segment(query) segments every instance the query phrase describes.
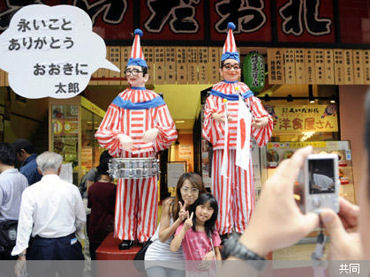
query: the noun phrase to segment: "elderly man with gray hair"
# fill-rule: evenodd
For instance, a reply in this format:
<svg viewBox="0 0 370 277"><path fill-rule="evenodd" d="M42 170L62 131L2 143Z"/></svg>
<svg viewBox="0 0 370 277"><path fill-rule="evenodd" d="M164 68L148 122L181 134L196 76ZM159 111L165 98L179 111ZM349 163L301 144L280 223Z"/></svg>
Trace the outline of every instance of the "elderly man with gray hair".
<svg viewBox="0 0 370 277"><path fill-rule="evenodd" d="M63 180L58 176L60 172L63 159L61 155L51 152L45 152L38 156L36 160L39 172L43 175L42 179L33 185L25 189L22 195L18 227L16 246L13 248L12 255L18 255L18 260L25 260L27 251L27 259L32 260L76 260L83 259L83 255L81 250L81 246L76 237L76 233L80 232L86 221L86 215L81 196L77 187Z"/></svg>

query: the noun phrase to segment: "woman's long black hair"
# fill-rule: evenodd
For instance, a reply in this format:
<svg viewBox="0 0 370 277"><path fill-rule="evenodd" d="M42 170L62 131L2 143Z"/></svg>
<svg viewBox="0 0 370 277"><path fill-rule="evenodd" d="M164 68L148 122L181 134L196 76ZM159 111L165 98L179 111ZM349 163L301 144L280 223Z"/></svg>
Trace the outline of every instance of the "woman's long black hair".
<svg viewBox="0 0 370 277"><path fill-rule="evenodd" d="M203 193L202 195L201 193L195 203L191 206L189 210L189 214L194 213L193 218L193 225L192 227L193 231L196 231L196 217L195 213L196 209L197 206L205 204L209 202L211 207L214 211L211 218L205 222L205 231L208 237L211 237L215 229L215 224L217 219L218 213L218 205L217 201L212 194L208 193Z"/></svg>

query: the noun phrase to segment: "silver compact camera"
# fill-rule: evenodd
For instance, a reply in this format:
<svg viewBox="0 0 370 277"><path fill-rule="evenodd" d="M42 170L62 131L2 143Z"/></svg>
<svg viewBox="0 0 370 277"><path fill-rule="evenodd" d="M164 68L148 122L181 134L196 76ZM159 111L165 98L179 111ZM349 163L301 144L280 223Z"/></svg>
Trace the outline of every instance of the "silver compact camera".
<svg viewBox="0 0 370 277"><path fill-rule="evenodd" d="M335 154L311 154L306 159L304 163L303 174L303 182L300 182L302 187L303 197L301 203L302 211L305 213L318 210L322 208L329 208L339 213L339 185L340 185L338 173L338 156Z"/></svg>

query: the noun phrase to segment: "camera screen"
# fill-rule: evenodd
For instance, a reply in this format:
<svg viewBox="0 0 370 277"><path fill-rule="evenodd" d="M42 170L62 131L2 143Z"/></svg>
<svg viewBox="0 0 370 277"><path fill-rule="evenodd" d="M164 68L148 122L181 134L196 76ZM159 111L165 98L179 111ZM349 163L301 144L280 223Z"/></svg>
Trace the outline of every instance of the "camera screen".
<svg viewBox="0 0 370 277"><path fill-rule="evenodd" d="M318 159L316 160L308 160L309 178L309 188L310 194L331 193L335 193L335 186L334 159Z"/></svg>

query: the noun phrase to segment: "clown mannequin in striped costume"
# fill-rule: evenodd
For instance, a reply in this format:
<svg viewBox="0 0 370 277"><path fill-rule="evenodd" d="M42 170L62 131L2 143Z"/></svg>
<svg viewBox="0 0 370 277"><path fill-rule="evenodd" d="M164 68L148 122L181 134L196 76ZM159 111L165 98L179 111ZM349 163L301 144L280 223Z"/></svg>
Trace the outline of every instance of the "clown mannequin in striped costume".
<svg viewBox="0 0 370 277"><path fill-rule="evenodd" d="M211 143L213 147L212 170L212 191L219 204L219 213L217 223L217 228L224 239L229 234L233 232L242 233L247 226L254 208L255 202L255 195L253 179L253 168L250 151L246 151L249 153L249 162L247 158L246 170L236 165L236 155L238 126L238 101L241 96L250 113L251 119L249 123L250 129L250 139L254 138L259 146L265 146L272 134L273 123L272 119L266 111L258 98L253 96L252 92L246 84L238 81L241 75L240 60L237 50L233 34L235 27L234 23L229 23L227 36L223 50L220 72L223 81L214 85L206 101L204 112L204 122L202 130L203 137ZM223 161L224 154L228 156Z"/></svg>
<svg viewBox="0 0 370 277"><path fill-rule="evenodd" d="M118 95L110 105L104 118L95 135L100 145L108 150L114 158L155 157L157 152L168 148L177 138L177 132L167 106L161 97L156 92L144 88L149 76L140 43L141 30L137 29L133 32L135 36L131 52L131 56L126 67L125 72L128 81L129 87ZM118 179L116 204L115 209L115 236L122 240L119 249L127 249L131 247L134 241L145 242L153 235L156 229L158 209L157 197L158 193L157 176L140 179Z"/></svg>

